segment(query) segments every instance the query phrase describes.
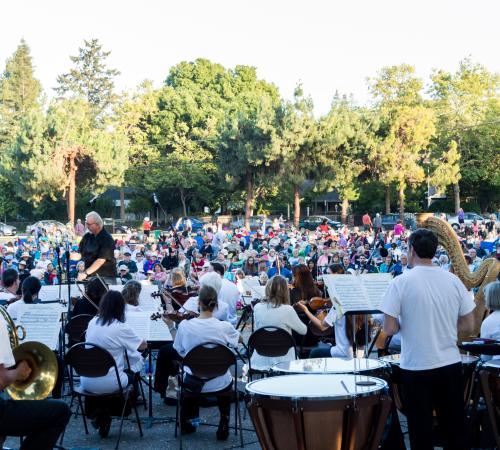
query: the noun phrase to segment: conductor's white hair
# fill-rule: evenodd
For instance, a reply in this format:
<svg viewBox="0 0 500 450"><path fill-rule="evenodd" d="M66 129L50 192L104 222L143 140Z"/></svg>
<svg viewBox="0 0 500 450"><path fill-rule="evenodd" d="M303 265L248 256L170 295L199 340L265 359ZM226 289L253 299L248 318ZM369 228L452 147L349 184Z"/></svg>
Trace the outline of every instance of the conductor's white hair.
<svg viewBox="0 0 500 450"><path fill-rule="evenodd" d="M103 221L101 217L97 212L93 211L92 211L88 213L87 213L85 218L87 222L89 218L90 219L91 219L100 226L102 227L103 225Z"/></svg>
<svg viewBox="0 0 500 450"><path fill-rule="evenodd" d="M203 286L209 286L211 287L219 294L222 284L222 279L218 273L214 272L209 272L203 276L200 280L200 284Z"/></svg>

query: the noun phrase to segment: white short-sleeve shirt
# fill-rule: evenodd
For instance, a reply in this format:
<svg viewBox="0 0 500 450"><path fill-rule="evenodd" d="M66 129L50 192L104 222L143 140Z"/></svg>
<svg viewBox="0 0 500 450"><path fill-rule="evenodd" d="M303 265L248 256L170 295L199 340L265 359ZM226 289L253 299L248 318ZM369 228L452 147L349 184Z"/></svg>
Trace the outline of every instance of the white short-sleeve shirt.
<svg viewBox="0 0 500 450"><path fill-rule="evenodd" d="M401 339L401 368L408 370L427 370L447 366L461 361L460 355L457 345L457 324L458 318L471 312L475 306L472 294L468 292L460 279L450 272L446 272L435 266L418 266L391 280L380 309L386 314L395 318L399 318Z"/></svg>
<svg viewBox="0 0 500 450"><path fill-rule="evenodd" d="M131 365L135 362L142 359L138 350L142 340L128 324L114 320L110 325L102 325L97 322L98 317L94 317L89 323L86 335L86 342L95 344L107 350L112 355L116 362L121 383L124 388L128 383L128 376L123 372L127 366L125 356L126 351ZM117 391L118 385L114 368L110 368L108 374L103 377L91 378L81 377L81 385L86 390L95 393L107 393ZM137 370L139 368L135 367L133 369Z"/></svg>
<svg viewBox="0 0 500 450"><path fill-rule="evenodd" d="M500 340L500 310L492 312L482 323L480 333L480 337L490 339ZM480 357L484 360L496 359L500 359L500 355L491 356L487 355L483 355Z"/></svg>
<svg viewBox="0 0 500 450"><path fill-rule="evenodd" d="M192 349L197 346L207 342L237 347L240 333L228 322L224 322L213 317L209 319L204 319L196 318L180 322L174 342L174 348L182 358ZM201 392L214 392L222 390L232 382L232 377L229 369L225 375L220 376L206 382ZM188 367L186 371L189 372Z"/></svg>
<svg viewBox="0 0 500 450"><path fill-rule="evenodd" d="M15 365L15 360L12 351L9 336L7 329L7 325L3 317L0 314L0 364L7 368L11 367Z"/></svg>

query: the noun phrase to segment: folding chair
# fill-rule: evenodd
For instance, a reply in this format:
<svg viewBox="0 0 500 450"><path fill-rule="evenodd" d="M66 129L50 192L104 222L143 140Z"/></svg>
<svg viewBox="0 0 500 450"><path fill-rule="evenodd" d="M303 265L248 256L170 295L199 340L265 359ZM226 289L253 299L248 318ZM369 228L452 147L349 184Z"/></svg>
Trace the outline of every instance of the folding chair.
<svg viewBox="0 0 500 450"><path fill-rule="evenodd" d="M225 396L235 400L235 435L237 434L239 425L240 433L240 445L243 447L242 425L239 404L239 394L237 388L237 362L235 354L227 347L221 344L205 343L195 347L186 354L181 364L179 376L179 388L177 400L175 434L177 438L182 409L182 401L186 398ZM186 390L184 384L184 378L186 366L190 369L192 375L207 381L225 374L229 370L231 366L234 366L234 384L231 390L219 393L212 392L192 393ZM182 430L180 436L180 447L182 450Z"/></svg>
<svg viewBox="0 0 500 450"><path fill-rule="evenodd" d="M108 351L103 348L91 343L78 343L71 347L67 353L65 359L66 364L78 375L91 378L102 377L108 374L111 369L115 371L118 386L118 390L113 392L97 394L86 391L79 385L74 385L73 378L70 377L71 398L77 396L79 406L82 412L83 421L86 435L88 433L88 429L82 401L82 397L106 397L110 398L114 397L122 400L123 404L119 432L115 448L118 449L122 431L125 412L127 404L130 399L133 389L132 385L122 386L117 366L113 357ZM132 404L136 419L141 438L143 433L136 405Z"/></svg>
<svg viewBox="0 0 500 450"><path fill-rule="evenodd" d="M293 348L296 360L297 356L296 345L293 336L283 329L275 326L269 326L257 329L250 337L248 341L248 351L249 355L248 359L249 363L249 368L248 375L251 382L252 380L252 374L258 374L267 375L271 372L268 370L255 369L251 367L251 358L254 351L257 351L258 354L265 357L278 357L285 356L291 348Z"/></svg>

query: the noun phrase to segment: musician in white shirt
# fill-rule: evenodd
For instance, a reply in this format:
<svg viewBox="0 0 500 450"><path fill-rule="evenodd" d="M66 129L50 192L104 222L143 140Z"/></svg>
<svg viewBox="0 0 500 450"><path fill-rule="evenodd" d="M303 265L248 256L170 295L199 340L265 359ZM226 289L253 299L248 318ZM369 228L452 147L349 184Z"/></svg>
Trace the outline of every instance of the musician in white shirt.
<svg viewBox="0 0 500 450"><path fill-rule="evenodd" d="M2 436L20 436L25 437L20 448L24 450L52 450L71 417L71 412L67 404L59 400L5 400L0 397L0 441ZM6 322L0 313L0 390L2 390L15 382L27 380L32 372L26 361L20 361L16 364L12 351Z"/></svg>
<svg viewBox="0 0 500 450"><path fill-rule="evenodd" d="M232 282L224 277L225 268L222 264L215 262L210 263L211 269L216 273L220 275L221 279L221 287L218 293L218 304L220 305L221 302L227 304L228 308L227 319L231 324L236 325L238 318L237 319L236 307L237 303L241 301L241 295L236 285Z"/></svg>
<svg viewBox="0 0 500 450"><path fill-rule="evenodd" d="M480 338L492 339L500 341L500 283L498 280L487 285L484 291L486 307L490 310L490 313L486 319L482 322L480 334ZM491 356L487 355L482 355L482 360L500 359L500 355Z"/></svg>
<svg viewBox="0 0 500 450"><path fill-rule="evenodd" d="M255 329L271 326L280 327L292 335L292 330L303 336L307 333L307 326L302 322L294 309L290 304L288 284L287 280L283 277L279 275L275 275L267 282L265 292L265 298L255 305L254 310ZM253 369L267 370L273 365L280 362L295 360L295 352L291 348L285 356L271 358L259 355L255 350L251 357L251 365Z"/></svg>
<svg viewBox="0 0 500 450"><path fill-rule="evenodd" d="M7 311L13 320L17 320L22 312L26 304L30 304L35 303L38 299L38 295L41 288L41 283L39 279L32 276L28 276L24 281L22 285L22 296L21 300L16 301L8 306Z"/></svg>
<svg viewBox="0 0 500 450"><path fill-rule="evenodd" d="M408 423L411 448L419 449L433 449L433 414L436 409L444 443L443 447L457 450L465 448L464 423L464 413L461 359L457 344L458 332L469 333L474 329L474 321L473 312L475 305L472 297L458 277L433 265L432 259L435 255L438 243L436 235L431 230L419 229L410 235L408 257L409 265L413 268L392 280L385 295L381 308L384 313L384 332L389 336L401 332L401 377Z"/></svg>
<svg viewBox="0 0 500 450"><path fill-rule="evenodd" d="M125 316L131 312L140 312L143 310L139 305L139 298L142 288L141 283L135 280L130 280L123 286L122 293L125 303Z"/></svg>

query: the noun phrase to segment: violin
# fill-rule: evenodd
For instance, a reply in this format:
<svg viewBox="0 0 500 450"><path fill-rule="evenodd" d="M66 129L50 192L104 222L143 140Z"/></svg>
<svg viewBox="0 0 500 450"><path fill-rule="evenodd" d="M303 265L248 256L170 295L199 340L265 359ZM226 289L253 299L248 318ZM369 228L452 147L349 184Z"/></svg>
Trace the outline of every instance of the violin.
<svg viewBox="0 0 500 450"><path fill-rule="evenodd" d="M179 323L184 320L188 320L199 317L198 313L192 311L188 311L181 313L178 311L171 312L166 312L162 313L158 312L152 314L150 318L152 321L163 320L164 317L169 319L176 323Z"/></svg>

